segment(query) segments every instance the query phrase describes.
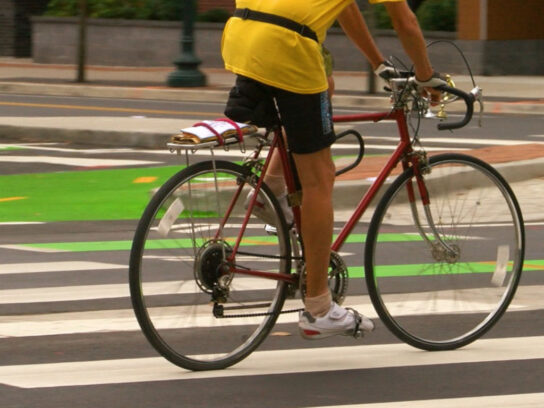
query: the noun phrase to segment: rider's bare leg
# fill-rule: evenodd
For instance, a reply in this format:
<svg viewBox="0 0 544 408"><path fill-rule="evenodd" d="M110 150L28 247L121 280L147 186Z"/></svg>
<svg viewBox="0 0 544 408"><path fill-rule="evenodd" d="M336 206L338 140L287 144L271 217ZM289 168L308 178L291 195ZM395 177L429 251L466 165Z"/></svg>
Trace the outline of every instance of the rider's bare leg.
<svg viewBox="0 0 544 408"><path fill-rule="evenodd" d="M302 188L301 225L305 254L306 268L306 298L322 297L321 303L326 309L324 313L328 311L331 303L330 298L324 300L323 295L329 294L328 279L328 269L330 258L330 248L333 230L333 216L332 195L335 173L335 167L331 155L331 149L327 148L317 152L308 154L293 154Z"/></svg>

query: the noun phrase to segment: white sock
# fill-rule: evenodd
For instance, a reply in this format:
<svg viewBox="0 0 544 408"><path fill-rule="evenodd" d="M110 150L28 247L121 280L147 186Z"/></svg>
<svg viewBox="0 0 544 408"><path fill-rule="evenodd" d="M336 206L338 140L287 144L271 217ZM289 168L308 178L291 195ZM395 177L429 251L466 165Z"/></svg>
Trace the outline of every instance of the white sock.
<svg viewBox="0 0 544 408"><path fill-rule="evenodd" d="M317 296L309 298L310 297L305 297L305 309L314 317L322 317L326 315L331 308L332 300L332 296L329 290L326 292Z"/></svg>

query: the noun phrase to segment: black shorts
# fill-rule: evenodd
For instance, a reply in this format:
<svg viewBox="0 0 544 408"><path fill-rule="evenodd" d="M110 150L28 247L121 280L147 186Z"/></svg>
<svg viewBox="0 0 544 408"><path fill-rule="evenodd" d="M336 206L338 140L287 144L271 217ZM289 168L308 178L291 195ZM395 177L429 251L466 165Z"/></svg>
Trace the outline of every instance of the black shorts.
<svg viewBox="0 0 544 408"><path fill-rule="evenodd" d="M251 122L259 126L268 126L273 123L277 114L274 107L274 99L287 137L287 141L290 151L299 154L313 153L331 146L335 140L332 118L332 109L328 93L324 92L316 94L298 94L263 84L259 82L243 76L237 76L235 87L231 91L225 112L228 117L239 122Z"/></svg>

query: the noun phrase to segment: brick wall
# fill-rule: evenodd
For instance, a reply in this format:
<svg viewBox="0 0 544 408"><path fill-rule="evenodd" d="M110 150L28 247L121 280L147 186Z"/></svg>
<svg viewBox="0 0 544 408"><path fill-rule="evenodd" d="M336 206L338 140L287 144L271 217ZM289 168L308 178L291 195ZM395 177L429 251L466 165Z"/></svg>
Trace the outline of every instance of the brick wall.
<svg viewBox="0 0 544 408"><path fill-rule="evenodd" d="M538 0L498 0L458 0L458 35L460 39L473 40L544 40L544 0Z"/></svg>
<svg viewBox="0 0 544 408"><path fill-rule="evenodd" d="M201 12L206 11L212 9L225 9L231 11L233 11L235 7L235 0L197 0L198 6L198 11Z"/></svg>

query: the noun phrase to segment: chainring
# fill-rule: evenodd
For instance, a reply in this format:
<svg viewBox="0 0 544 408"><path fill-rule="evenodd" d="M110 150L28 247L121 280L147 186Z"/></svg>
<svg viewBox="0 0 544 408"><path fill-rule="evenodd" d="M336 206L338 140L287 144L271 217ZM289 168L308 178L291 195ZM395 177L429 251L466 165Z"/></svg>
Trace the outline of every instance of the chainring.
<svg viewBox="0 0 544 408"><path fill-rule="evenodd" d="M348 287L349 278L347 266L340 255L332 250L331 252L328 276L328 284L332 297L333 301L340 305L342 304L345 299ZM303 265L300 280L300 291L303 301L306 296L306 266Z"/></svg>

